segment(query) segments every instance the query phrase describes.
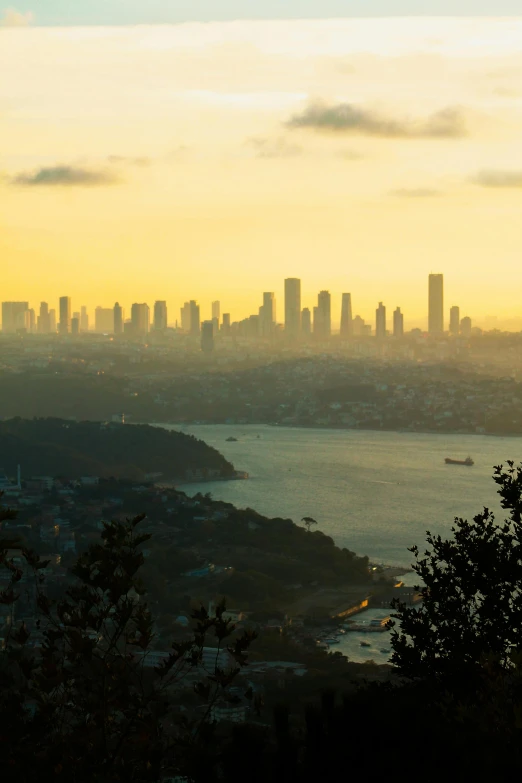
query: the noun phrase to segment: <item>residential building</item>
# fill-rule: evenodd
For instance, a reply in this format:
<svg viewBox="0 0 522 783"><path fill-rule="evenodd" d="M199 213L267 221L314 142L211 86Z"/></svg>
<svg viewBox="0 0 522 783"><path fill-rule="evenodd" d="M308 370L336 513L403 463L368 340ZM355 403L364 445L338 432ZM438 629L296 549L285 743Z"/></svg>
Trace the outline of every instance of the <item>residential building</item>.
<svg viewBox="0 0 522 783"><path fill-rule="evenodd" d="M329 291L321 291L318 295L318 305L314 309L314 319L313 328L314 336L320 340L329 340L331 336L331 296Z"/></svg>
<svg viewBox="0 0 522 783"><path fill-rule="evenodd" d="M59 330L60 334L65 334L69 333L70 329L71 313L71 297L64 296L59 298Z"/></svg>
<svg viewBox="0 0 522 783"><path fill-rule="evenodd" d="M261 325L261 334L265 337L271 337L275 331L276 317L276 305L275 294L272 292L263 292L263 304L259 313Z"/></svg>
<svg viewBox="0 0 522 783"><path fill-rule="evenodd" d="M303 308L301 314L301 332L303 336L308 337L312 334L312 319L311 312L309 308Z"/></svg>
<svg viewBox="0 0 522 783"><path fill-rule="evenodd" d="M108 334L114 334L114 308L105 308L98 306L95 310L95 330L97 333Z"/></svg>
<svg viewBox="0 0 522 783"><path fill-rule="evenodd" d="M26 313L29 308L28 302L2 302L2 331L5 333L15 333L19 330L27 329Z"/></svg>
<svg viewBox="0 0 522 783"><path fill-rule="evenodd" d="M429 274L429 319L428 330L431 335L441 335L444 331L443 289L443 274Z"/></svg>
<svg viewBox="0 0 522 783"><path fill-rule="evenodd" d="M460 331L460 309L457 305L450 308L450 324L449 328L450 334L454 335L458 335Z"/></svg>
<svg viewBox="0 0 522 783"><path fill-rule="evenodd" d="M342 339L348 339L352 336L353 332L352 304L351 299L351 293L343 293L342 296L341 321L340 330L340 335Z"/></svg>
<svg viewBox="0 0 522 783"><path fill-rule="evenodd" d="M116 302L113 309L113 328L114 334L122 334L124 330L124 312L122 306L117 302Z"/></svg>
<svg viewBox="0 0 522 783"><path fill-rule="evenodd" d="M287 278L285 281L285 333L287 337L294 340L298 338L301 330L301 280L296 278Z"/></svg>
<svg viewBox="0 0 522 783"><path fill-rule="evenodd" d="M87 311L87 306L81 306L80 317L80 328L81 332L89 332L89 317Z"/></svg>
<svg viewBox="0 0 522 783"><path fill-rule="evenodd" d="M201 334L201 348L204 353L212 353L214 349L214 325L212 320L208 321L204 321L202 325Z"/></svg>
<svg viewBox="0 0 522 783"><path fill-rule="evenodd" d="M376 311L376 339L384 339L386 336L386 308L381 301Z"/></svg>
<svg viewBox="0 0 522 783"><path fill-rule="evenodd" d="M402 338L404 335L404 316L401 311L400 307L397 307L393 314L393 334L395 338Z"/></svg>
<svg viewBox="0 0 522 783"><path fill-rule="evenodd" d="M135 335L144 335L149 333L150 329L150 311L149 306L145 303L134 303L131 308L131 323L132 333Z"/></svg>
<svg viewBox="0 0 522 783"><path fill-rule="evenodd" d="M189 304L190 308L190 333L192 336L199 337L201 329L200 322L200 307L195 300L191 300Z"/></svg>
<svg viewBox="0 0 522 783"><path fill-rule="evenodd" d="M460 333L463 337L470 338L472 331L472 321L470 317L463 317L460 322Z"/></svg>
<svg viewBox="0 0 522 783"><path fill-rule="evenodd" d="M153 322L155 331L166 331L168 324L168 320L167 305L166 301L156 301L154 307L154 320Z"/></svg>

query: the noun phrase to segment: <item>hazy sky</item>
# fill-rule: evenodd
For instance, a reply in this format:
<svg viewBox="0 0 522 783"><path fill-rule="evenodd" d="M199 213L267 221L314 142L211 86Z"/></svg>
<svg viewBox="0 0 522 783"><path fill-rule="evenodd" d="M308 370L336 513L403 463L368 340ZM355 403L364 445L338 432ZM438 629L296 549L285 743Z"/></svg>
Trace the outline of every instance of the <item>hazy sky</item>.
<svg viewBox="0 0 522 783"><path fill-rule="evenodd" d="M391 309L401 304L408 320L426 315L428 272L445 273L447 306L460 303L463 315L520 314L522 282L522 19L374 19L213 23L155 27L40 28L39 22L72 21L96 21L123 23L133 20L132 8L165 9L188 9L188 3L158 2L33 0L29 7L6 13L0 35L0 257L2 261L2 299L47 300L53 305L64 293L73 297L73 307L168 299L172 317L186 298L198 298L208 318L213 297L236 318L258 310L262 290L275 290L281 316L283 277L302 276L304 305L313 306L318 289L331 289L337 311L342 291L352 291L355 312L371 318L380 299ZM191 16L203 18L213 6L247 9L255 3L190 2ZM321 2L324 13L341 14L362 3ZM319 3L278 2L288 15ZM388 8L389 3L375 1L364 8ZM510 11L508 1L494 9Z"/></svg>

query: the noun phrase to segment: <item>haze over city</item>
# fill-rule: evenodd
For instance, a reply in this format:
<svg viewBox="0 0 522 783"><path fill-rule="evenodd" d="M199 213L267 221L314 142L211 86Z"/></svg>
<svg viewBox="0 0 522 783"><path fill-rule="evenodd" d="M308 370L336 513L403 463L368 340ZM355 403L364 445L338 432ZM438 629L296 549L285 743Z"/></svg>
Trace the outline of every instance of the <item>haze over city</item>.
<svg viewBox="0 0 522 783"><path fill-rule="evenodd" d="M521 234L517 220L522 182L520 87L522 20L510 18L402 18L214 21L158 26L123 26L130 21L153 22L160 4L150 4L150 17L119 14L115 3L105 3L96 27L66 26L90 23L84 3L81 15L64 3L35 3L32 12L6 10L0 36L0 69L10 77L0 82L3 134L0 189L1 209L0 254L6 259L2 300L55 301L57 289L89 307L166 299L172 311L190 298L209 303L217 298L238 319L257 311L260 291L274 291L281 302L283 277L301 277L312 307L318 290L331 290L333 312L340 312L342 291L352 291L358 314L371 321L378 301L401 307L410 326L426 327L426 278L429 272L445 271L447 296L479 324L492 314L511 323L519 316ZM204 18L204 5L195 3L193 19Z"/></svg>

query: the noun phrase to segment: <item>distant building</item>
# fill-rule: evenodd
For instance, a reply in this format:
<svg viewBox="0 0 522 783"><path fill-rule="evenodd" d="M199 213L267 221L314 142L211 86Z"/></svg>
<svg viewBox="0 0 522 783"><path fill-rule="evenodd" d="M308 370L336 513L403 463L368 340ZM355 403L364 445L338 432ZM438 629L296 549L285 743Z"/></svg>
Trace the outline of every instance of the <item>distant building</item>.
<svg viewBox="0 0 522 783"><path fill-rule="evenodd" d="M29 308L28 302L2 302L2 331L5 333L15 333L19 330L27 329L26 314Z"/></svg>
<svg viewBox="0 0 522 783"><path fill-rule="evenodd" d="M219 328L220 324L221 314L221 308L220 301L212 301L212 320L214 325L215 334Z"/></svg>
<svg viewBox="0 0 522 783"><path fill-rule="evenodd" d="M166 301L156 301L154 307L154 331L162 331L166 330L168 325L167 321L168 321L167 305Z"/></svg>
<svg viewBox="0 0 522 783"><path fill-rule="evenodd" d="M376 311L376 339L384 339L386 336L386 308L381 301Z"/></svg>
<svg viewBox="0 0 522 783"><path fill-rule="evenodd" d="M224 313L222 323L221 330L224 336L228 336L230 335L231 325L231 317L230 313Z"/></svg>
<svg viewBox="0 0 522 783"><path fill-rule="evenodd" d="M57 330L56 310L54 308L50 310L49 311L49 332L55 334Z"/></svg>
<svg viewBox="0 0 522 783"><path fill-rule="evenodd" d="M190 333L191 319L191 313L190 302L185 302L181 310L181 327L182 331L186 333Z"/></svg>
<svg viewBox="0 0 522 783"><path fill-rule="evenodd" d="M114 334L122 334L124 330L124 313L123 309L120 304L116 302L113 309L113 328Z"/></svg>
<svg viewBox="0 0 522 783"><path fill-rule="evenodd" d="M449 328L450 334L454 335L458 335L460 331L460 309L457 305L450 308L450 324Z"/></svg>
<svg viewBox="0 0 522 783"><path fill-rule="evenodd" d="M363 318L358 314L353 320L352 328L354 336L362 336L365 332L364 328L365 326L365 322Z"/></svg>
<svg viewBox="0 0 522 783"><path fill-rule="evenodd" d="M285 281L285 332L286 336L292 339L298 338L301 330L301 280L296 278L287 278Z"/></svg>
<svg viewBox="0 0 522 783"><path fill-rule="evenodd" d="M443 290L443 274L429 274L429 319L428 330L431 335L443 334L444 330Z"/></svg>
<svg viewBox="0 0 522 783"><path fill-rule="evenodd" d="M50 332L49 306L47 302L41 302L40 307L39 314L37 320L37 329L38 333L42 334L46 334Z"/></svg>
<svg viewBox="0 0 522 783"><path fill-rule="evenodd" d="M105 308L98 306L95 310L95 330L97 333L108 334L114 334L114 308Z"/></svg>
<svg viewBox="0 0 522 783"><path fill-rule="evenodd" d="M404 335L404 316L401 311L400 307L397 307L393 314L393 334L395 338L402 338Z"/></svg>
<svg viewBox="0 0 522 783"><path fill-rule="evenodd" d="M314 336L320 340L328 340L331 335L331 296L329 291L321 291L318 295L318 305L314 309L314 317L313 330Z"/></svg>
<svg viewBox="0 0 522 783"><path fill-rule="evenodd" d="M64 296L59 298L59 330L60 334L65 334L69 333L70 329L71 313L71 297Z"/></svg>
<svg viewBox="0 0 522 783"><path fill-rule="evenodd" d="M276 305L275 294L272 292L263 292L263 304L259 312L261 332L263 337L271 337L275 331L276 317Z"/></svg>
<svg viewBox="0 0 522 783"><path fill-rule="evenodd" d="M72 317L71 322L71 334L74 335L78 335L80 332L80 320L79 316L76 314Z"/></svg>
<svg viewBox="0 0 522 783"><path fill-rule="evenodd" d="M150 327L150 311L149 306L145 303L134 303L131 308L131 317L132 333L135 335L145 335L149 333Z"/></svg>
<svg viewBox="0 0 522 783"><path fill-rule="evenodd" d="M303 336L308 337L312 334L312 319L311 312L309 308L303 308L301 314L301 331Z"/></svg>
<svg viewBox="0 0 522 783"><path fill-rule="evenodd" d="M197 337L200 335L201 328L200 323L200 307L195 300L191 300L189 304L190 308L190 331L189 329L191 335Z"/></svg>
<svg viewBox="0 0 522 783"><path fill-rule="evenodd" d="M201 336L201 348L204 353L212 353L214 349L214 326L213 321L204 321L202 325Z"/></svg>
<svg viewBox="0 0 522 783"><path fill-rule="evenodd" d="M349 339L353 334L353 323L352 310L351 293L343 293L342 296L341 321L340 328L340 336L344 339Z"/></svg>
<svg viewBox="0 0 522 783"><path fill-rule="evenodd" d="M89 332L89 318L86 306L81 306L80 317L80 330L83 332Z"/></svg>
<svg viewBox="0 0 522 783"><path fill-rule="evenodd" d="M470 317L463 317L460 322L460 332L463 337L469 338L472 333L472 321Z"/></svg>

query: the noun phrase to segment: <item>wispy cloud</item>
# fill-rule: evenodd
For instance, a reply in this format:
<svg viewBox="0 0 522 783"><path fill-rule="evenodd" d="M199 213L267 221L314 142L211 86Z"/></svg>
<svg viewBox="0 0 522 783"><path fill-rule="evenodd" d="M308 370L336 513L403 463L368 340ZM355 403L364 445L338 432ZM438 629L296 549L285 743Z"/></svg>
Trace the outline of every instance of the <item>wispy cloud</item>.
<svg viewBox="0 0 522 783"><path fill-rule="evenodd" d="M143 167L149 166L151 162L150 158L146 157L133 157L114 155L110 155L107 159L109 163L114 164L125 165L129 165Z"/></svg>
<svg viewBox="0 0 522 783"><path fill-rule="evenodd" d="M30 11L22 13L11 7L4 10L0 18L0 27L25 27L31 25L34 20L34 14Z"/></svg>
<svg viewBox="0 0 522 783"><path fill-rule="evenodd" d="M449 107L435 113L424 119L418 120L391 117L380 114L373 110L345 103L331 105L317 102L311 104L301 113L295 115L286 123L289 128L308 128L316 131L346 133L389 138L415 139L420 138L460 138L468 134L463 110L457 107Z"/></svg>
<svg viewBox="0 0 522 783"><path fill-rule="evenodd" d="M442 195L441 191L435 189L421 188L404 188L391 191L391 195L395 197L403 198L418 199L436 197Z"/></svg>
<svg viewBox="0 0 522 783"><path fill-rule="evenodd" d="M254 149L257 157L262 158L287 158L296 157L302 154L302 148L294 143L291 143L283 137L272 138L256 137L247 140L247 145Z"/></svg>
<svg viewBox="0 0 522 783"><path fill-rule="evenodd" d="M471 181L480 186L492 188L522 188L522 170L482 170L472 177Z"/></svg>
<svg viewBox="0 0 522 783"><path fill-rule="evenodd" d="M32 172L27 172L21 173L11 179L11 183L16 185L36 187L49 186L57 187L58 186L70 187L75 186L98 186L115 184L121 180L111 172L100 170L92 170L78 167L68 166L57 166L53 167L44 167Z"/></svg>

